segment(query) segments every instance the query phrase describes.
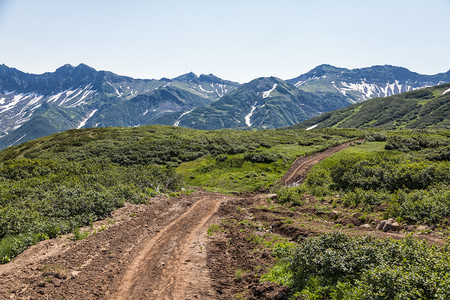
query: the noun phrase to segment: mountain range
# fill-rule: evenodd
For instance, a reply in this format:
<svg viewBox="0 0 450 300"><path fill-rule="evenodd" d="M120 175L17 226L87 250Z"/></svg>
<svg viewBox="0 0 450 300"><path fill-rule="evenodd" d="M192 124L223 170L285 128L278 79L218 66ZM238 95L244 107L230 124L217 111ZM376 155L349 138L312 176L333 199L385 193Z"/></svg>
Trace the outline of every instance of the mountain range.
<svg viewBox="0 0 450 300"><path fill-rule="evenodd" d="M222 79L211 74L198 76L192 72L170 79L137 79L119 75L106 71L98 71L84 64L76 66L65 65L52 72L41 74L29 74L0 64L0 149L53 133L75 128L121 126L134 126L158 124L189 127L199 129L244 128L274 128L294 125L315 116L372 98L389 96L429 86L450 82L450 72L433 75L422 75L403 68L386 65L352 70L325 65L318 66L309 72L293 79L285 80L274 77L258 78L244 84Z"/></svg>
<svg viewBox="0 0 450 300"><path fill-rule="evenodd" d="M324 128L358 128L362 129L367 128L394 129L423 129L428 128L441 129L450 128L450 84L446 84L407 92L389 97L372 99L346 107L335 111L329 112L300 123L289 128L317 129Z"/></svg>

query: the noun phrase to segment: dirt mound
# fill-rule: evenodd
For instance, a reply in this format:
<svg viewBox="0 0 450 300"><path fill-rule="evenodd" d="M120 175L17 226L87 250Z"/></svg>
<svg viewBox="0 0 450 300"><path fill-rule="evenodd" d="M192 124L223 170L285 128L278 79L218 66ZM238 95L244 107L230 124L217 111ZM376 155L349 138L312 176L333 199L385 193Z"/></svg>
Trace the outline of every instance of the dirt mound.
<svg viewBox="0 0 450 300"><path fill-rule="evenodd" d="M289 288L284 286L280 286L274 283L268 282L261 282L253 285L249 289L249 295L248 300L285 300L289 299Z"/></svg>

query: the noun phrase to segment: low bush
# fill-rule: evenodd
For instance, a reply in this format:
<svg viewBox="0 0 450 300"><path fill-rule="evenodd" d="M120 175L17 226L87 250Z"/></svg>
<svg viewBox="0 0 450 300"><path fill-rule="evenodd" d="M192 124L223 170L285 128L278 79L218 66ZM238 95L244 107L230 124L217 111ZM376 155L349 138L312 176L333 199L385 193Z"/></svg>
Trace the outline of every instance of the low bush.
<svg viewBox="0 0 450 300"><path fill-rule="evenodd" d="M449 140L441 137L434 137L423 135L416 135L409 137L407 136L395 135L389 138L388 137L385 147L386 150L399 150L404 152L413 151L419 150L427 148L435 148L443 146L449 146Z"/></svg>
<svg viewBox="0 0 450 300"><path fill-rule="evenodd" d="M103 164L90 161L77 162L22 159L0 163L0 183L2 187L0 191L0 237L1 241L0 254L6 257L3 261L10 259L37 241L47 238L53 238L60 234L68 233L77 228L90 224L94 221L105 218L110 215L112 211L123 205L127 201L133 203L147 203L151 197L158 193L163 193L181 188L180 176L167 167L153 165L125 167L113 164Z"/></svg>
<svg viewBox="0 0 450 300"><path fill-rule="evenodd" d="M450 268L450 252L448 248L440 248L426 244L411 237L399 241L378 239L369 236L365 237L351 237L342 233L336 232L308 238L298 245L279 244L274 251L277 263L263 279L290 286L294 296L304 299L448 299L450 295L450 277L448 276Z"/></svg>
<svg viewBox="0 0 450 300"><path fill-rule="evenodd" d="M247 153L244 157L245 160L248 161L256 163L271 163L277 161L280 157L281 156L274 153L258 152L249 152L251 153Z"/></svg>
<svg viewBox="0 0 450 300"><path fill-rule="evenodd" d="M344 205L348 206L353 207L363 206L363 210L368 212L373 211L374 207L383 203L386 203L390 201L391 197L390 193L384 191L366 190L359 188L357 188L352 191L345 194L343 201Z"/></svg>
<svg viewBox="0 0 450 300"><path fill-rule="evenodd" d="M377 132L373 132L366 134L364 137L365 140L370 142L371 141L386 141L387 139L387 135L383 133Z"/></svg>
<svg viewBox="0 0 450 300"><path fill-rule="evenodd" d="M277 197L276 201L281 204L287 203L291 203L295 205L299 205L303 204L302 199L305 189L302 187L293 187L295 188L287 187L281 187L277 189L276 190Z"/></svg>
<svg viewBox="0 0 450 300"><path fill-rule="evenodd" d="M362 145L347 149L337 155L326 160L313 168L309 174L304 188L307 192L317 196L336 194L342 195L343 204L355 208L359 208L366 212L372 212L377 205L386 204L388 208L387 215L394 218L398 217L409 223L417 223L438 224L450 216L449 186L450 182L450 163L447 158L447 146L442 146L449 143L448 138L441 136L414 133L414 135L404 133L392 135L388 139L386 148L395 149L394 151L381 149L377 152L358 151L356 149L366 147ZM406 149L407 153L399 153L398 149Z"/></svg>
<svg viewBox="0 0 450 300"><path fill-rule="evenodd" d="M406 191L402 190L397 192L391 199L389 209L390 215L394 217L400 217L403 219L412 223L418 223L437 224L445 218L450 217L450 190L440 187L441 188L436 187L428 190L422 190Z"/></svg>

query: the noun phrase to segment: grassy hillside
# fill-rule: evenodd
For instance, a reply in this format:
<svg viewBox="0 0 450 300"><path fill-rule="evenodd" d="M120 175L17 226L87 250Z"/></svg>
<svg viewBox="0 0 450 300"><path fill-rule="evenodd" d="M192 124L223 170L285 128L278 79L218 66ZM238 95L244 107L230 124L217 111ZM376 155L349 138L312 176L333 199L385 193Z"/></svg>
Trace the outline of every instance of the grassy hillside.
<svg viewBox="0 0 450 300"><path fill-rule="evenodd" d="M294 211L312 211L336 228L361 232L361 224L373 229L379 221L392 218L396 225L411 232L404 240L378 239L371 236L357 237L336 231L306 238L296 243L285 242L276 245L273 253L277 261L269 273L263 276L265 280L288 286L293 297L309 299L447 299L450 295L448 271L449 259L448 242L446 247L435 247L419 241L414 236L425 236L436 230L444 237L450 235L448 227L450 220L450 147L449 130L440 134L414 133L409 131L389 132L373 132L366 135L367 141L346 149L324 160L313 167L304 185L298 187L278 189L278 201ZM311 194L316 201L311 205Z"/></svg>
<svg viewBox="0 0 450 300"><path fill-rule="evenodd" d="M279 132L271 131L249 132L224 130L216 131L203 131L163 126L145 126L133 128L98 128L79 130L71 130L10 147L0 152L0 260L6 262L35 242L72 231L77 232L77 228L106 217L125 202L148 203L155 194L177 192L183 186L197 186L225 192L266 189L283 176L296 156L317 151L359 136L361 132L344 130L327 130L311 133L301 130Z"/></svg>
<svg viewBox="0 0 450 300"><path fill-rule="evenodd" d="M315 117L292 127L293 128L308 128L314 126L318 128L371 128L394 129L412 129L435 128L450 128L450 92L445 92L450 89L450 84L443 85L417 90L385 98L377 98L373 99Z"/></svg>
<svg viewBox="0 0 450 300"><path fill-rule="evenodd" d="M379 219L394 218L400 225L423 224L439 228L442 235L449 235L448 226L450 219L450 130L427 132L344 129L237 131L227 130L205 131L165 126L145 126L133 128L97 128L66 131L8 148L0 152L0 259L4 264L33 243L73 231L73 239L85 238L78 228L109 216L111 212L125 203L151 203L154 196L160 194L171 196L189 192L190 186L228 193L244 191L269 191L278 193L277 205L293 213L300 207L324 217L327 221L321 224L343 225L346 220L340 212L366 223ZM290 286L291 295L314 298L351 299L372 299L378 297L380 291L390 291L391 299L403 294L446 298L448 294L448 250L425 245L411 238L397 242L372 238L355 238L338 233L309 237L304 243L272 242L276 264L262 279ZM313 168L304 184L297 187L280 187L279 180L298 156L316 152L343 142L362 138L366 139L324 160ZM268 199L268 206L265 210L269 213L276 208ZM393 282L402 282L401 288L392 290ZM308 207L307 199L314 197L314 207ZM281 219L278 225L292 223L291 219ZM255 234L249 242L262 241ZM240 207L231 210L243 213Z"/></svg>

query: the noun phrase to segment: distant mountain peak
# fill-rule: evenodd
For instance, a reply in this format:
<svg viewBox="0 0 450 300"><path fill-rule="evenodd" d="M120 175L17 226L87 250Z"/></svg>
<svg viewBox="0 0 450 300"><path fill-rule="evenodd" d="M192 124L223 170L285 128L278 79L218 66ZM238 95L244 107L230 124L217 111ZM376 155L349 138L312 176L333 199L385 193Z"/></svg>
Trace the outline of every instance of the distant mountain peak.
<svg viewBox="0 0 450 300"><path fill-rule="evenodd" d="M272 76L268 77L260 77L255 79L248 83L248 84L257 86L260 88L264 89L268 87L272 87L274 84L278 84L281 85L285 83L285 81L279 78Z"/></svg>
<svg viewBox="0 0 450 300"><path fill-rule="evenodd" d="M55 72L58 73L64 72L81 71L85 71L98 72L95 69L83 63L78 64L80 65L74 66L70 64L66 64L58 68Z"/></svg>
<svg viewBox="0 0 450 300"><path fill-rule="evenodd" d="M341 70L345 70L347 69L338 67L328 64L321 64L310 71L332 71Z"/></svg>
<svg viewBox="0 0 450 300"><path fill-rule="evenodd" d="M56 70L63 69L74 69L75 67L73 65L69 64L64 64L64 65L56 69Z"/></svg>
<svg viewBox="0 0 450 300"><path fill-rule="evenodd" d="M79 65L74 68L77 69L88 69L96 71L96 69L86 64L82 63L79 64Z"/></svg>
<svg viewBox="0 0 450 300"><path fill-rule="evenodd" d="M177 77L173 78L174 81L177 81L190 82L190 81L198 79L198 77L195 73L191 72L184 74Z"/></svg>
<svg viewBox="0 0 450 300"><path fill-rule="evenodd" d="M222 79L216 76L211 73L209 74L201 74L199 77L200 81L210 82L213 83L221 81L223 81Z"/></svg>

